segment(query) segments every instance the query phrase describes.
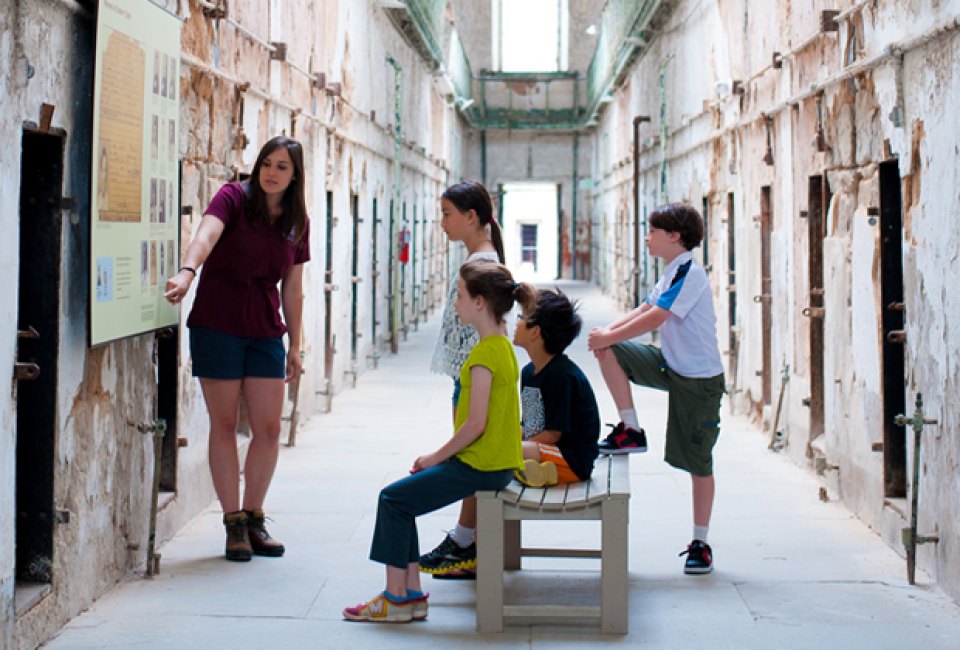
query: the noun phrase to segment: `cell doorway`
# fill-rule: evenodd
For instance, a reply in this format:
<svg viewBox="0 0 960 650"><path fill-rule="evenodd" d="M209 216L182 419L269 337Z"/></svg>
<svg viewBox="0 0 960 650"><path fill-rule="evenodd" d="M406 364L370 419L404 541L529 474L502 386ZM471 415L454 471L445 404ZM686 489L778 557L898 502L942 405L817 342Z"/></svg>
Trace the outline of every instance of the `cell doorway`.
<svg viewBox="0 0 960 650"><path fill-rule="evenodd" d="M558 185L547 183L512 183L503 185L503 231L505 261L518 280L530 282L549 282L559 277L558 240Z"/></svg>
<svg viewBox="0 0 960 650"><path fill-rule="evenodd" d="M63 178L65 137L48 131L23 131L20 194L19 290L17 358L15 367L16 431L16 529L15 600L18 613L23 613L48 592L54 580L54 528L58 515L54 508L54 475L56 452L57 403L61 278L61 191Z"/></svg>

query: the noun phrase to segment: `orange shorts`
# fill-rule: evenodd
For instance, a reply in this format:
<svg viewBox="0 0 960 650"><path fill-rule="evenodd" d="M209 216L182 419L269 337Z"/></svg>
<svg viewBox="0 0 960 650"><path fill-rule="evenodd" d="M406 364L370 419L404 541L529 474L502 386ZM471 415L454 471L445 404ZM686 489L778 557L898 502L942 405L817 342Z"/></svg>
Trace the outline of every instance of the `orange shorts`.
<svg viewBox="0 0 960 650"><path fill-rule="evenodd" d="M557 446L547 443L537 442L541 458L541 462L551 462L556 465L558 474L558 484L575 483L581 480L571 469Z"/></svg>

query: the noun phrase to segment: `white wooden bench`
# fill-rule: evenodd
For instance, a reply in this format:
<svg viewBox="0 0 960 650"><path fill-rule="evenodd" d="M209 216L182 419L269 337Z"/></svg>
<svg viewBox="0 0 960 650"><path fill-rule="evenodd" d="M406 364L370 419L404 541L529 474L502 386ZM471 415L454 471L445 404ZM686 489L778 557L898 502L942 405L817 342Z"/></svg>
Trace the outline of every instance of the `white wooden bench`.
<svg viewBox="0 0 960 650"><path fill-rule="evenodd" d="M527 488L515 480L501 491L478 491L478 515L477 630L481 632L502 632L505 618L556 618L560 617L599 618L602 632L627 634L628 587L629 460L627 456L601 456L597 461L590 481L544 488ZM504 605L504 570L520 570L522 556L533 557L601 558L601 606L535 605ZM523 548L521 541L521 522L525 520L573 521L600 520L602 526L601 549Z"/></svg>

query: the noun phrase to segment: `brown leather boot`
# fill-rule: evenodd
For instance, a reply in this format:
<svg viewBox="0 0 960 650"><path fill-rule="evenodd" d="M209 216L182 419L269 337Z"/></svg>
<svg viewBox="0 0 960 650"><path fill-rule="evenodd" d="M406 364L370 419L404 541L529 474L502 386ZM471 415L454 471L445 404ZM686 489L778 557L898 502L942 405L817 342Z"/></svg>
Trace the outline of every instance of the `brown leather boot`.
<svg viewBox="0 0 960 650"><path fill-rule="evenodd" d="M262 556L275 557L279 557L283 555L285 551L284 545L277 540L271 537L265 526L265 515L262 509L255 509L243 511L247 516L247 529L253 553Z"/></svg>
<svg viewBox="0 0 960 650"><path fill-rule="evenodd" d="M226 530L226 542L225 553L226 559L233 561L250 561L253 551L247 530L248 518L247 513L242 510L230 513L224 513L223 520Z"/></svg>

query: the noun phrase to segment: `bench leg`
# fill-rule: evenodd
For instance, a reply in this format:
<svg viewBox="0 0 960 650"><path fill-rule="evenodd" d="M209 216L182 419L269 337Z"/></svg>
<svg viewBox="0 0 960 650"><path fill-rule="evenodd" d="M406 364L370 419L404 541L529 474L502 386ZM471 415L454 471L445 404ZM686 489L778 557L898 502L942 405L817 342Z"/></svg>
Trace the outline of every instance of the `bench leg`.
<svg viewBox="0 0 960 650"><path fill-rule="evenodd" d="M503 502L494 496L489 497L479 496L477 500L478 515L477 522L477 559L478 565L476 589L477 596L476 613L476 626L478 632L503 632L503 603L504 533Z"/></svg>
<svg viewBox="0 0 960 650"><path fill-rule="evenodd" d="M628 632L628 506L629 502L625 499L609 499L602 504L601 576L601 632L625 634Z"/></svg>
<svg viewBox="0 0 960 650"><path fill-rule="evenodd" d="M521 533L521 521L517 520L508 520L504 522L504 570L520 570L522 558L521 548L522 544Z"/></svg>

